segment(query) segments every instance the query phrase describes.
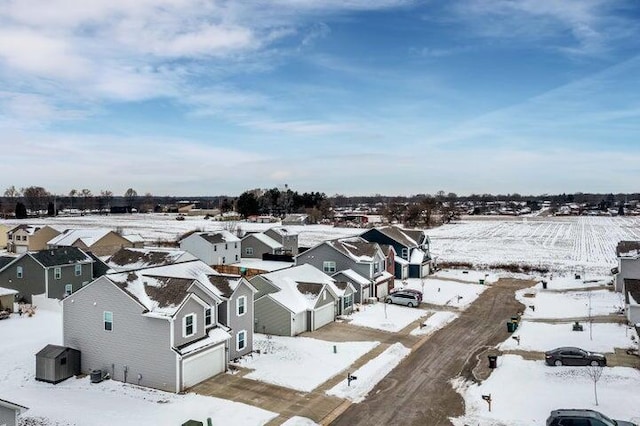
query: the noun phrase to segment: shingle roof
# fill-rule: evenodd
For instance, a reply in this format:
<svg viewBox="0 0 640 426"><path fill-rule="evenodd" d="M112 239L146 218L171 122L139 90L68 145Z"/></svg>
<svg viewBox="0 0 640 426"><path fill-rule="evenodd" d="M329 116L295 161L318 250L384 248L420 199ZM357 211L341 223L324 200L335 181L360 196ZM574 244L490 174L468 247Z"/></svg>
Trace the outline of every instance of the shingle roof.
<svg viewBox="0 0 640 426"><path fill-rule="evenodd" d="M359 237L354 237L352 238L346 238L328 241L325 243L327 244L356 261L372 261L379 248L379 244L369 242Z"/></svg>
<svg viewBox="0 0 640 426"><path fill-rule="evenodd" d="M640 255L640 241L620 241L616 247L616 251L617 257L634 257Z"/></svg>
<svg viewBox="0 0 640 426"><path fill-rule="evenodd" d="M49 267L65 265L78 263L91 262L92 258L76 247L62 247L60 248L43 250L35 253L30 253L31 256L45 267Z"/></svg>
<svg viewBox="0 0 640 426"><path fill-rule="evenodd" d="M143 249L121 248L107 260L107 264L111 267L117 270L129 270L155 266L166 265L174 263L185 256L190 260L194 260L195 256L189 255L184 250L164 249Z"/></svg>
<svg viewBox="0 0 640 426"><path fill-rule="evenodd" d="M232 277L220 275L220 276L213 275L208 277L211 284L218 289L223 297L228 298L232 295L235 288L237 284L241 277Z"/></svg>
<svg viewBox="0 0 640 426"><path fill-rule="evenodd" d="M219 230L221 231L205 232L198 233L202 238L209 242L213 244L228 242L239 242L240 240L239 238L228 231L224 230Z"/></svg>
<svg viewBox="0 0 640 426"><path fill-rule="evenodd" d="M0 256L0 270L10 263L14 260L16 259L16 257L8 256Z"/></svg>
<svg viewBox="0 0 640 426"><path fill-rule="evenodd" d="M48 242L49 245L58 246L72 246L75 242L79 240L88 247L90 247L108 234L114 232L109 229L98 228L96 229L70 229L66 230L61 234L55 237Z"/></svg>
<svg viewBox="0 0 640 426"><path fill-rule="evenodd" d="M36 357L41 358L53 359L66 352L70 348L63 346L48 344L36 354ZM76 349L71 349L74 350Z"/></svg>
<svg viewBox="0 0 640 426"><path fill-rule="evenodd" d="M405 246L410 248L419 246L424 242L425 236L424 232L419 230L413 230L403 229L396 226L387 226L383 227L377 228L379 232L383 233L383 234Z"/></svg>

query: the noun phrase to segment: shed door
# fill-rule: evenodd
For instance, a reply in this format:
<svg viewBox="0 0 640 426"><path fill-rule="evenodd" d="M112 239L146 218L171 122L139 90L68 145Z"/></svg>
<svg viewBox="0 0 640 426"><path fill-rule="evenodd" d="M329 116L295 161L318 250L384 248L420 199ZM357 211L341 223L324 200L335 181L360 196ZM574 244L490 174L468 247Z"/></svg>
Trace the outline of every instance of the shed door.
<svg viewBox="0 0 640 426"><path fill-rule="evenodd" d="M294 336L307 331L307 313L308 312L304 311L294 316L292 324L293 333L292 335Z"/></svg>
<svg viewBox="0 0 640 426"><path fill-rule="evenodd" d="M183 360L183 389L193 386L207 379L225 371L225 359L224 346L221 345Z"/></svg>
<svg viewBox="0 0 640 426"><path fill-rule="evenodd" d="M329 304L316 309L314 313L314 330L318 329L327 324L334 321L335 317L335 312L333 303Z"/></svg>

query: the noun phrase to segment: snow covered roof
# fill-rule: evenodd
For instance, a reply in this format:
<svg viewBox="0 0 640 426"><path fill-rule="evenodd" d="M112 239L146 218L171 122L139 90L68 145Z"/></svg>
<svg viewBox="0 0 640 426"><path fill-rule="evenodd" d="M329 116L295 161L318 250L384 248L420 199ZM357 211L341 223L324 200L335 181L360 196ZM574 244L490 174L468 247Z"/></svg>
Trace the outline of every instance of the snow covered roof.
<svg viewBox="0 0 640 426"><path fill-rule="evenodd" d="M280 249L283 247L282 244L272 238L268 236L263 233L253 233L243 237L245 238L249 237L253 237L259 240L259 241L273 249Z"/></svg>
<svg viewBox="0 0 640 426"><path fill-rule="evenodd" d="M0 287L0 296L14 295L18 293L18 291L17 290Z"/></svg>
<svg viewBox="0 0 640 426"><path fill-rule="evenodd" d="M93 259L88 254L76 247L59 247L61 248L43 250L33 253L24 254L30 256L46 268L48 267L73 264L80 263L93 262Z"/></svg>
<svg viewBox="0 0 640 426"><path fill-rule="evenodd" d="M219 273L201 260L191 260L193 261L182 262L171 264L152 267L147 268L137 271L143 274L148 274L167 277L178 278L200 279L204 276L213 275L219 275Z"/></svg>
<svg viewBox="0 0 640 426"><path fill-rule="evenodd" d="M221 296L228 299L233 293L241 282L242 277L238 276L220 275L209 275L208 278L210 283L219 291Z"/></svg>
<svg viewBox="0 0 640 426"><path fill-rule="evenodd" d="M401 265L408 265L409 263L409 261L399 256L395 256L397 257L394 257L395 262L399 263Z"/></svg>
<svg viewBox="0 0 640 426"><path fill-rule="evenodd" d="M379 244L369 242L360 237L353 237L351 238L344 238L335 240L327 241L325 243L357 262L370 262L374 260L375 255L380 249Z"/></svg>
<svg viewBox="0 0 640 426"><path fill-rule="evenodd" d="M422 245L427 239L426 234L421 230L417 230L403 229L399 227L395 226L387 226L383 227L377 228L378 231L401 244L407 247L416 247Z"/></svg>
<svg viewBox="0 0 640 426"><path fill-rule="evenodd" d="M285 236L289 236L298 235L297 233L285 227L273 227L268 230L278 234L284 237Z"/></svg>
<svg viewBox="0 0 640 426"><path fill-rule="evenodd" d="M640 241L620 241L616 247L616 251L617 257L632 257L634 258L640 256Z"/></svg>
<svg viewBox="0 0 640 426"><path fill-rule="evenodd" d="M79 240L88 247L90 247L105 236L113 231L109 229L98 228L94 229L70 229L66 230L61 234L48 241L47 245L58 246L70 246Z"/></svg>
<svg viewBox="0 0 640 426"><path fill-rule="evenodd" d="M106 264L115 271L124 271L171 264L178 262L196 260L197 258L184 250L157 248L122 248L107 260Z"/></svg>
<svg viewBox="0 0 640 426"><path fill-rule="evenodd" d="M244 268L252 269L256 269L264 271L272 272L278 270L293 267L294 263L290 262L276 261L267 261L259 259L249 258L242 258L240 262L234 263L233 266Z"/></svg>
<svg viewBox="0 0 640 426"><path fill-rule="evenodd" d="M321 283L333 283L335 280L323 272L309 264L304 264L289 268L268 273L261 276L275 283L284 278L289 278L298 282Z"/></svg>
<svg viewBox="0 0 640 426"><path fill-rule="evenodd" d="M197 234L207 241L213 244L223 243L227 242L238 242L241 240L237 236L226 230L216 230L218 231L204 232L198 232Z"/></svg>
<svg viewBox="0 0 640 426"><path fill-rule="evenodd" d="M375 282L378 283L389 280L389 279L393 277L393 275L387 271L382 271L382 272L379 276L375 278Z"/></svg>
<svg viewBox="0 0 640 426"><path fill-rule="evenodd" d="M425 252L419 249L413 249L411 253L410 260L408 261L412 264L422 264L426 259L427 261L427 257Z"/></svg>
<svg viewBox="0 0 640 426"><path fill-rule="evenodd" d="M208 331L207 336L194 342L179 348L178 347L178 351L182 356L187 354L208 346L212 346L223 342L231 338L231 335L226 330L219 326L213 328Z"/></svg>
<svg viewBox="0 0 640 426"><path fill-rule="evenodd" d="M123 237L132 243L144 243L145 240L144 239L141 235L137 234L129 234L127 235L123 235Z"/></svg>
<svg viewBox="0 0 640 426"><path fill-rule="evenodd" d="M38 226L26 224L21 224L13 228L8 231L9 234L12 234L18 231L18 230L22 230L29 235L32 235L38 231L47 226Z"/></svg>
<svg viewBox="0 0 640 426"><path fill-rule="evenodd" d="M335 277L337 275L342 274L344 275L353 281L359 284L364 285L368 284L371 282L369 280L351 269L347 269L338 272L331 277Z"/></svg>

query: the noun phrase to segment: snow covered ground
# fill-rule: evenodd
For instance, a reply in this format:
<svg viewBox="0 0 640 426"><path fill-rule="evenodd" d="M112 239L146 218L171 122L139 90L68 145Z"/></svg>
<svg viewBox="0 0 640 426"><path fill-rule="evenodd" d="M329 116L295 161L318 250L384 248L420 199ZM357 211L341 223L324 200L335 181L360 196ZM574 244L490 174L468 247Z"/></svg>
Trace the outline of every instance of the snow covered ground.
<svg viewBox="0 0 640 426"><path fill-rule="evenodd" d="M61 314L40 309L32 318L13 316L9 319L0 321L0 339L2 346L0 360L0 399L5 399L29 407L24 416L46 418L47 424L99 426L152 424L161 425L178 425L192 418L205 422L207 417L211 417L214 424L253 425L265 424L278 414L251 406L215 398L192 394L180 395L153 390L109 380L99 384L90 384L88 376L82 379L71 378L57 385L53 385L35 381L35 353L49 343L62 344Z"/></svg>
<svg viewBox="0 0 640 426"><path fill-rule="evenodd" d="M357 378L349 384L347 378L326 392L328 394L351 400L355 402L361 402L374 387L381 380L403 360L411 351L400 343L395 343L375 358L371 360L351 374Z"/></svg>
<svg viewBox="0 0 640 426"><path fill-rule="evenodd" d="M579 273L580 278L576 279L575 274L564 274L566 275L551 274L548 276L539 277L540 282L535 287L542 290L542 280L547 281L547 289L553 290L581 289L599 286L605 287L614 280L612 275L583 275Z"/></svg>
<svg viewBox="0 0 640 426"><path fill-rule="evenodd" d="M589 324L583 323L584 331L580 332L572 331L572 323L553 324L527 321L521 321L513 336L520 336L520 345L513 339L508 339L498 347L502 350L511 350L515 349L533 351L545 351L564 346L576 346L589 351L613 353L615 348L628 348L634 346L632 336L637 341L637 335L634 329L621 324L611 323L592 323L591 340L589 330Z"/></svg>
<svg viewBox="0 0 640 426"><path fill-rule="evenodd" d="M632 390L640 388L640 370L623 367L606 367L597 385L599 406L595 405L593 385L585 367L565 367L559 368L545 366L544 361L528 361L517 355L506 355L498 358L498 366L487 380L480 385L465 383L458 379L453 384L464 397L466 412L464 416L452 420L455 426L471 425L490 426L519 426L544 425L550 411L560 408L579 408L594 409L615 419L640 421L640 393ZM487 403L482 399L482 395L492 395L492 412L488 411Z"/></svg>
<svg viewBox="0 0 640 426"><path fill-rule="evenodd" d="M517 299L527 306L523 318L557 319L589 316L589 304L591 307L591 316L604 315L614 313L624 305L621 294L607 290L585 291L572 291L563 293L559 293L542 290L536 290L527 289L516 292ZM528 293L533 293L537 295L531 298L522 296ZM535 306L535 310L531 310L530 305Z"/></svg>
<svg viewBox="0 0 640 426"><path fill-rule="evenodd" d="M350 320L350 324L392 332L398 332L414 321L422 317L427 315L429 311L417 308L413 308L380 302L373 304L360 305L360 310L344 317Z"/></svg>
<svg viewBox="0 0 640 426"><path fill-rule="evenodd" d="M441 311L439 312L435 312L424 321L423 322L423 327L419 327L415 329L410 332L411 335L418 335L422 336L431 334L440 329L444 327L448 324L454 320L459 317L459 314L453 312L445 311Z"/></svg>
<svg viewBox="0 0 640 426"><path fill-rule="evenodd" d="M460 269L459 269L444 269L436 272L433 276L435 278L445 278L458 280L478 284L482 278L486 284L494 283L500 278L500 274L490 271Z"/></svg>
<svg viewBox="0 0 640 426"><path fill-rule="evenodd" d="M517 263L535 266L545 266L555 271L581 271L585 269L591 273L605 274L616 264L615 247L620 240L633 240L640 239L640 218L632 217L544 217L546 218L493 219L474 220L473 218L429 230L433 254L441 261L470 262L477 266L486 266L509 263Z"/></svg>
<svg viewBox="0 0 640 426"><path fill-rule="evenodd" d="M359 358L377 346L380 342L330 342L304 337L267 336L260 334L254 334L254 349L259 349L261 354L242 358L240 364L244 367L256 370L244 377L303 391L311 391L330 378L343 371ZM337 351L334 354L334 345Z"/></svg>
<svg viewBox="0 0 640 426"><path fill-rule="evenodd" d="M450 306L460 308L467 308L481 293L487 289L487 286L483 285L428 278L423 279L411 278L406 281L406 287L422 291L423 293L423 298L422 302L443 306ZM396 282L396 287L402 283ZM404 285L399 286L404 288Z"/></svg>

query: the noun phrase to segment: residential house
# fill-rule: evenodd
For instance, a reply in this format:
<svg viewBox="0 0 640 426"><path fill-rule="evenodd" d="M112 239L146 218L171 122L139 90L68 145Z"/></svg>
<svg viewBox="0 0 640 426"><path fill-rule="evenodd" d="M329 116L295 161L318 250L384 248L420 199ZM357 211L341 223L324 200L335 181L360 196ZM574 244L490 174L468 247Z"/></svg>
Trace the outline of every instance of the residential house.
<svg viewBox="0 0 640 426"><path fill-rule="evenodd" d="M629 324L640 324L640 279L633 279L625 278L624 281L625 313Z"/></svg>
<svg viewBox="0 0 640 426"><path fill-rule="evenodd" d="M94 229L70 229L66 230L61 234L51 239L47 243L47 248L70 247L76 247L86 251L90 251L98 256L108 256L112 255L120 249L124 247L133 247L134 243L116 232L108 229L98 228Z"/></svg>
<svg viewBox="0 0 640 426"><path fill-rule="evenodd" d="M282 220L281 224L285 226L292 225L306 225L310 223L309 215L305 214L289 214L283 219Z"/></svg>
<svg viewBox="0 0 640 426"><path fill-rule="evenodd" d="M307 331L313 331L334 321L339 308L341 291L335 286L335 280L311 265L305 264L290 268L252 277L249 281L257 292L254 304L255 312L255 331L261 333L288 336L294 336Z"/></svg>
<svg viewBox="0 0 640 426"><path fill-rule="evenodd" d="M49 298L61 299L80 289L93 279L93 259L81 250L75 247L65 247L56 249L44 250L35 253L27 252L7 263L0 270L0 287L17 290L16 298L31 302L33 295L43 294Z"/></svg>
<svg viewBox="0 0 640 426"><path fill-rule="evenodd" d="M624 283L625 279L630 278L634 279L636 278L640 279L640 241L620 241L616 248L616 252L618 263L618 267L614 269L615 276L614 283L615 291L624 293Z"/></svg>
<svg viewBox="0 0 640 426"><path fill-rule="evenodd" d="M184 264L179 264L102 276L63 301L63 327L64 345L81 351L81 370L85 373L98 369L108 373L115 380L175 392L180 392L227 370L228 352L231 336L228 328L218 322L220 305L222 301L219 290L211 284L206 275L199 279L174 277L163 274L162 269L182 269Z"/></svg>
<svg viewBox="0 0 640 426"><path fill-rule="evenodd" d="M286 254L288 255L295 256L299 254L298 239L298 234L287 228L281 226L277 227L272 227L263 233L272 238L278 242L282 245L282 254Z"/></svg>
<svg viewBox="0 0 640 426"><path fill-rule="evenodd" d="M368 279L351 269L348 269L339 271L330 276L338 282L350 283L354 290L354 303L366 303L372 296L371 290L373 286L372 282Z"/></svg>
<svg viewBox="0 0 640 426"><path fill-rule="evenodd" d="M195 256L188 252L183 250L159 248L122 248L108 258L105 263L112 271L119 272L141 269L158 266L162 266L189 261L198 260Z"/></svg>
<svg viewBox="0 0 640 426"><path fill-rule="evenodd" d="M336 314L339 315L347 315L352 313L354 308L356 289L350 282L346 281L336 281L334 286L338 289L336 292L338 296L338 302Z"/></svg>
<svg viewBox="0 0 640 426"><path fill-rule="evenodd" d="M18 426L19 422L18 417L26 411L28 410L28 408L13 402L8 401L0 398L0 425L5 426Z"/></svg>
<svg viewBox="0 0 640 426"><path fill-rule="evenodd" d="M204 262L209 265L228 265L239 261L241 254L241 241L238 237L226 230L219 230L207 232L192 232L181 238L179 242L181 250L185 250Z"/></svg>
<svg viewBox="0 0 640 426"><path fill-rule="evenodd" d="M47 242L53 238L60 234L60 232L48 226L38 226L22 224L15 227L7 232L7 250L12 253L16 253L21 254L30 251L39 251L47 248Z"/></svg>
<svg viewBox="0 0 640 426"><path fill-rule="evenodd" d="M385 227L373 228L361 234L361 237L368 241L380 244L393 246L395 253L395 274L396 278L403 279L402 275L406 264L408 261L408 276L414 278L420 278L426 276L430 273L432 265L432 259L430 253L430 242L428 237L424 231L412 229L413 230L405 229L395 226L383 226Z"/></svg>
<svg viewBox="0 0 640 426"><path fill-rule="evenodd" d="M6 225L2 224L0 224L0 249L2 248L6 248L8 243L8 238L7 234L8 232L11 228Z"/></svg>
<svg viewBox="0 0 640 426"><path fill-rule="evenodd" d="M325 241L296 256L296 265L310 264L328 274L334 274L340 271L352 271L345 274L346 281L350 282L360 293L355 296L360 303L370 297L384 298L394 286L394 276L386 271L386 257L379 244L370 242L358 237L352 237ZM366 278L369 282L369 289L362 295L363 286L353 277L354 273Z"/></svg>
<svg viewBox="0 0 640 426"><path fill-rule="evenodd" d="M241 256L244 258L251 258L262 259L264 254L281 254L283 250L283 247L281 243L261 232L254 233L249 233L244 236L241 241Z"/></svg>

